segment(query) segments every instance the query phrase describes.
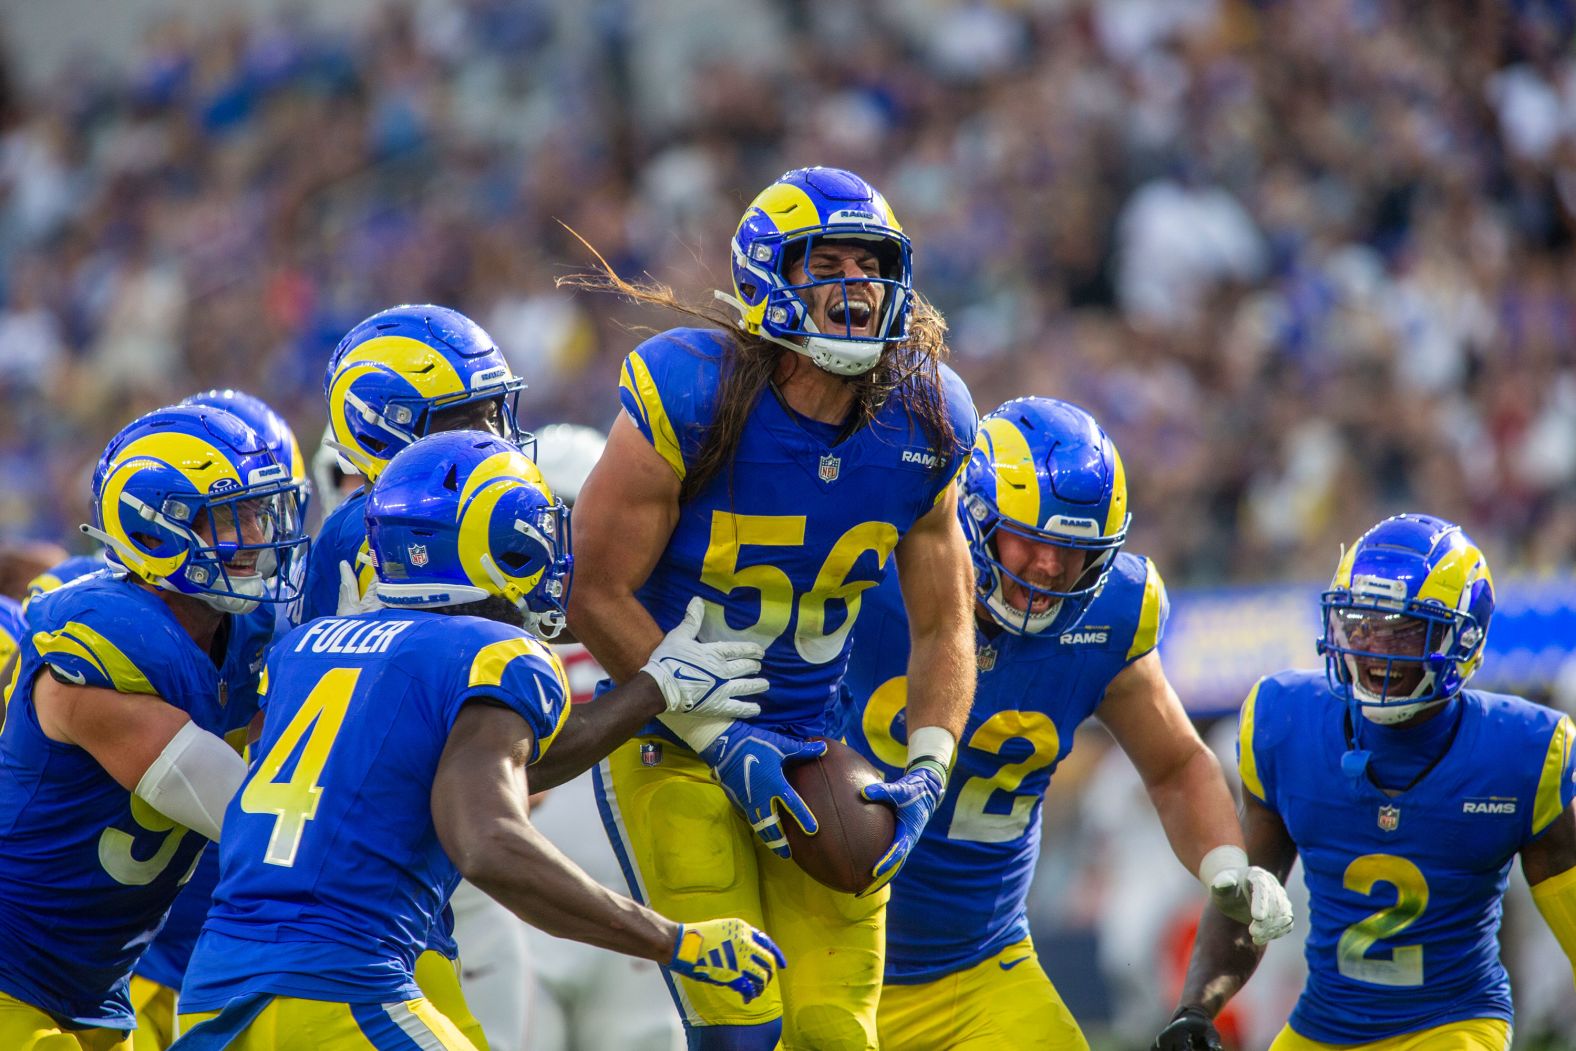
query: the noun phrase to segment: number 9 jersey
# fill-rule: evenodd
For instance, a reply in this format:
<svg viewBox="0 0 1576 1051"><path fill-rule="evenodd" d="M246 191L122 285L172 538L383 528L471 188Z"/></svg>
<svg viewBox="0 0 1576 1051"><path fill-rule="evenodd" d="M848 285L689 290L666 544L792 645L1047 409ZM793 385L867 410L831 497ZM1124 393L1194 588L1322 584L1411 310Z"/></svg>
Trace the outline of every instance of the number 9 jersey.
<svg viewBox="0 0 1576 1051"><path fill-rule="evenodd" d="M452 726L466 702L483 699L505 705L525 719L535 738L531 763L544 754L568 715L568 692L562 668L546 646L520 628L480 618L391 609L312 621L284 637L270 653L263 698L265 723L246 783L226 810L214 902L190 963L180 1000L183 1014L217 1010L238 996L264 994L343 1003L388 1003L421 997L413 976L416 957L460 877L439 841L430 810L433 781Z"/></svg>
<svg viewBox="0 0 1576 1051"><path fill-rule="evenodd" d="M1510 990L1496 940L1512 857L1566 809L1574 794L1576 728L1568 717L1513 696L1464 689L1451 707L1461 707L1454 739L1443 756L1413 787L1391 797L1367 779L1344 775L1346 702L1332 694L1323 672L1285 672L1259 681L1244 704L1239 723L1239 764L1244 790L1279 816L1299 850L1310 895L1311 930L1305 948L1310 977L1289 1021L1296 1034L1324 1043L1359 1044L1468 1019L1511 1019Z"/></svg>
<svg viewBox="0 0 1576 1051"><path fill-rule="evenodd" d="M682 504L669 544L637 596L665 633L678 624L692 595L708 602L701 638L747 638L767 648L761 673L771 684L755 723L796 736L819 734L846 662L850 637L865 591L879 582L902 535L938 502L965 460L978 426L970 395L957 375L943 364L939 371L956 448L935 449L900 391L890 396L874 418L842 436L837 427L799 417L768 388L752 408L733 461ZM621 400L632 421L682 481L697 456L715 413L726 333L704 329L674 329L648 340L626 357L621 374ZM657 723L648 732L667 734Z"/></svg>
<svg viewBox="0 0 1576 1051"><path fill-rule="evenodd" d="M129 1029L135 1022L127 992L130 970L160 927L181 885L189 878L207 839L174 823L120 785L84 749L46 737L31 698L38 675L52 673L66 683L155 696L185 712L199 728L220 736L247 725L256 710L256 687L275 618L271 607L227 617L215 658L200 649L157 594L127 578L100 571L31 600L5 727L0 734L0 990L79 1025Z"/></svg>

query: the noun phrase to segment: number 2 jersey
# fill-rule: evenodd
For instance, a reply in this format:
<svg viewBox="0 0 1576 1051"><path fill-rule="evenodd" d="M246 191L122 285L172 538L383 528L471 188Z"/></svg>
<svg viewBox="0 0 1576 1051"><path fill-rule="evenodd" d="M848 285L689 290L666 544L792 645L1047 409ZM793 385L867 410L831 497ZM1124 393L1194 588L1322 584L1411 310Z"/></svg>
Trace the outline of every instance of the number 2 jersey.
<svg viewBox="0 0 1576 1051"><path fill-rule="evenodd" d="M1056 636L978 635L978 676L974 700L946 793L894 883L887 911L886 981L896 984L921 984L970 967L1029 935L1025 901L1039 852L1041 804L1056 766L1073 748L1075 729L1098 708L1111 681L1127 666L1158 646L1169 608L1161 576L1147 558L1119 552L1104 586L1074 630ZM867 597L844 682L844 739L892 778L901 773L907 761L906 701L909 630L895 574Z"/></svg>
<svg viewBox="0 0 1576 1051"><path fill-rule="evenodd" d="M1346 751L1346 703L1331 693L1322 672L1286 672L1261 680L1244 704L1239 725L1239 763L1244 789L1280 816L1298 849L1310 894L1311 928L1305 950L1310 977L1289 1022L1297 1034L1335 1044L1364 1043L1466 1019L1512 1019L1510 990L1497 945L1501 905L1512 860L1521 847L1548 827L1572 800L1576 729L1569 718L1516 697L1469 690L1459 694L1460 722L1445 755L1411 788L1392 798L1363 778L1343 775L1340 758Z"/></svg>
<svg viewBox="0 0 1576 1051"><path fill-rule="evenodd" d="M940 366L942 394L956 444L950 449L936 449L903 397L893 394L875 417L841 438L837 428L807 420L782 403L772 389L763 391L749 414L733 459L695 495L683 501L670 541L637 597L665 632L678 624L692 595L708 600L702 638L752 638L766 648L761 674L770 682L757 723L801 737L821 732L847 658L849 637L866 590L881 579L899 539L938 502L960 467L975 435L976 417L967 389L950 369ZM626 357L621 374L621 402L640 431L682 480L694 465L713 420L729 335L719 330L675 329L648 340Z"/></svg>
<svg viewBox="0 0 1576 1051"><path fill-rule="evenodd" d="M450 731L465 703L484 698L506 705L526 720L536 738L532 762L543 755L568 715L568 692L561 666L546 646L519 628L479 618L409 610L382 610L353 616L318 618L284 637L269 655L263 702L265 721L246 782L225 813L218 888L180 992L182 1011L215 1011L236 997L260 993L344 1003L386 1003L417 998L413 963L460 876L439 842L431 811L432 783Z"/></svg>
<svg viewBox="0 0 1576 1051"><path fill-rule="evenodd" d="M77 1024L129 1029L135 1020L126 994L131 969L159 928L181 884L189 877L207 839L174 823L119 785L85 750L44 736L33 703L33 687L47 664L65 682L155 696L187 713L200 728L220 736L247 725L257 709L256 689L273 626L273 610L267 606L245 616L226 616L218 664L192 640L157 594L105 570L30 600L18 674L0 741L0 990Z"/></svg>

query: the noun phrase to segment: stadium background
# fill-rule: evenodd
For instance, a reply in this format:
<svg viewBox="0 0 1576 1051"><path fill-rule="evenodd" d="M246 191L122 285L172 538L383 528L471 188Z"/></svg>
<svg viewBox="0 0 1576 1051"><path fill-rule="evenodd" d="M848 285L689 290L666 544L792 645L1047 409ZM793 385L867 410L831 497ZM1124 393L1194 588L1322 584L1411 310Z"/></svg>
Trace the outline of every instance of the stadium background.
<svg viewBox="0 0 1576 1051"><path fill-rule="evenodd" d="M284 412L309 448L322 428L322 363L342 332L390 302L433 300L481 320L528 382L522 420L610 423L617 363L636 338L629 327L668 320L553 287L591 261L563 226L580 231L624 274L653 273L698 302L727 282L725 243L748 197L786 168L819 162L854 168L883 189L915 242L916 283L951 319L953 359L984 410L1023 392L1056 395L1090 408L1123 450L1136 520L1129 549L1154 556L1173 589L1174 615L1163 656L1182 697L1204 720L1229 714L1259 672L1314 663L1315 599L1343 541L1395 510L1424 510L1465 523L1496 567L1501 599L1481 680L1576 710L1576 255L1576 10L1568 0L1002 0L452 0L207 3L197 15L175 0L0 0L0 537L72 541L85 515L86 474L108 436L134 414L210 386L244 387ZM1197 886L1151 862L1167 853L1135 779L1095 729L1055 782L1035 903L1042 957L1093 1033L1118 1048L1153 1033L1176 980L1151 930L1172 932ZM1567 965L1522 896L1511 897L1506 942L1518 993L1518 1046L1564 1046L1576 1023ZM1249 1047L1278 1024L1298 983L1296 948L1277 944L1242 1013Z"/></svg>

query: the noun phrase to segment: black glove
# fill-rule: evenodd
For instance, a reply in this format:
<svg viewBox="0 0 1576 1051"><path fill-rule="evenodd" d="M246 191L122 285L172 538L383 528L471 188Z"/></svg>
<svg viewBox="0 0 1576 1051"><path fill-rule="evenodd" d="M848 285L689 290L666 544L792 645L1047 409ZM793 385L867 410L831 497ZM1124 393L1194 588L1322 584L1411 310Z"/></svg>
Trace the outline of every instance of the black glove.
<svg viewBox="0 0 1576 1051"><path fill-rule="evenodd" d="M1209 1016L1199 1007L1189 1006L1178 1009L1171 1022L1156 1038L1150 1051L1223 1051L1219 1036Z"/></svg>

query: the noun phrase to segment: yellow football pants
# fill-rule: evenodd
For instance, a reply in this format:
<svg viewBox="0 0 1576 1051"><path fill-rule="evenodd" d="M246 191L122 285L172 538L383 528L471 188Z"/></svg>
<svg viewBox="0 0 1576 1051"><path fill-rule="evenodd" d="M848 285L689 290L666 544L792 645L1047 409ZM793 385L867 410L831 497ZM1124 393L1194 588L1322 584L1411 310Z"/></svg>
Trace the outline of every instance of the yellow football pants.
<svg viewBox="0 0 1576 1051"><path fill-rule="evenodd" d="M656 738L635 738L614 751L597 769L597 792L611 839L636 898L671 919L686 923L735 915L764 930L784 952L789 964L764 994L746 1006L733 990L667 975L675 1001L688 1026L757 1025L783 1018L783 1051L874 1051L884 949L886 888L864 900L823 887L792 863L770 853L731 804L703 761L687 750ZM639 746L647 741L661 748L657 765L643 765Z"/></svg>
<svg viewBox="0 0 1576 1051"><path fill-rule="evenodd" d="M0 1047L8 1051L132 1051L133 1045L129 1034L126 1030L95 1028L78 1029L64 1025L46 1012L0 991Z"/></svg>
<svg viewBox="0 0 1576 1051"><path fill-rule="evenodd" d="M485 1035L466 1003L461 989L457 963L430 949L417 957L415 978L426 999L457 1028L477 1051L489 1051ZM177 991L145 978L133 975L130 994L137 1017L137 1028L132 1035L132 1051L165 1051L179 1034L176 1024Z"/></svg>
<svg viewBox="0 0 1576 1051"><path fill-rule="evenodd" d="M474 1016L465 1000L461 986L459 963L435 951L427 950L418 956L414 970L414 977L426 1000L454 1025L477 1051L488 1051L488 1044L481 1026Z"/></svg>
<svg viewBox="0 0 1576 1051"><path fill-rule="evenodd" d="M1040 965L1031 940L1026 938L972 967L924 984L884 986L879 1004L879 1034L882 1048L906 1051L1088 1051L1088 1045L1072 1015Z"/></svg>
<svg viewBox="0 0 1576 1051"><path fill-rule="evenodd" d="M1508 1051L1511 1043L1511 1027L1503 1020L1477 1019L1452 1023L1365 1044L1351 1045L1334 1045L1311 1040L1295 1032L1288 1023L1277 1036L1269 1051L1354 1051L1360 1047L1364 1051Z"/></svg>
<svg viewBox="0 0 1576 1051"><path fill-rule="evenodd" d="M472 1051L473 1045L457 1027L424 998L398 1003L356 1005L276 996L263 1009L260 1014L227 1045L227 1051L408 1051L413 1046L445 1051ZM186 1033L220 1013L215 1011L181 1015L181 1033Z"/></svg>
<svg viewBox="0 0 1576 1051"><path fill-rule="evenodd" d="M178 1034L176 1027L176 1012L177 990L134 974L130 983L130 997L136 1016L136 1028L132 1034L133 1051L166 1051Z"/></svg>

